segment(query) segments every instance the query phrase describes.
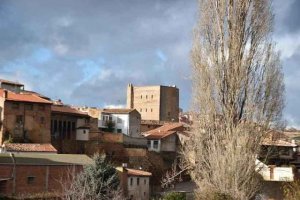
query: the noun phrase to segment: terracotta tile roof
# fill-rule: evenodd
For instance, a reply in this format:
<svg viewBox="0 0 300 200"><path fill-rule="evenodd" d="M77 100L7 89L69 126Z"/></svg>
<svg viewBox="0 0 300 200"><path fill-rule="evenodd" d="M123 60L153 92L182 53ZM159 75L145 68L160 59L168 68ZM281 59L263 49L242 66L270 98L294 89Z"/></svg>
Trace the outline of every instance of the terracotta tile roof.
<svg viewBox="0 0 300 200"><path fill-rule="evenodd" d="M37 95L33 94L19 94L9 91L6 90L8 95L6 99L8 101L22 102L39 103L48 104L52 104L52 102L42 98ZM0 89L0 97L2 97L3 99L4 94L4 90L2 89Z"/></svg>
<svg viewBox="0 0 300 200"><path fill-rule="evenodd" d="M291 142L291 139L286 135L282 132L273 130L269 130L271 131L268 131L266 136L263 140L261 144L267 146L276 146L293 147L297 147L297 145Z"/></svg>
<svg viewBox="0 0 300 200"><path fill-rule="evenodd" d="M66 105L52 105L51 108L52 112L57 113L61 113L69 115L73 115L85 117L89 117L88 114L77 110L77 109L71 107Z"/></svg>
<svg viewBox="0 0 300 200"><path fill-rule="evenodd" d="M152 173L145 171L135 169L127 168L126 169L126 170L128 174L128 176L152 176Z"/></svg>
<svg viewBox="0 0 300 200"><path fill-rule="evenodd" d="M148 131L143 134L147 139L161 139L176 133L177 132L181 132L185 129L184 128L182 123L167 123L162 126L158 128Z"/></svg>
<svg viewBox="0 0 300 200"><path fill-rule="evenodd" d="M2 146L6 151L11 152L44 152L53 153L57 153L57 150L50 144L43 144L25 143L5 143L7 144L3 144Z"/></svg>
<svg viewBox="0 0 300 200"><path fill-rule="evenodd" d="M103 113L116 114L128 114L133 111L137 109L103 109L102 113L103 111Z"/></svg>
<svg viewBox="0 0 300 200"><path fill-rule="evenodd" d="M23 86L25 85L18 82L11 81L2 79L0 79L0 82L3 83L9 84L12 85Z"/></svg>

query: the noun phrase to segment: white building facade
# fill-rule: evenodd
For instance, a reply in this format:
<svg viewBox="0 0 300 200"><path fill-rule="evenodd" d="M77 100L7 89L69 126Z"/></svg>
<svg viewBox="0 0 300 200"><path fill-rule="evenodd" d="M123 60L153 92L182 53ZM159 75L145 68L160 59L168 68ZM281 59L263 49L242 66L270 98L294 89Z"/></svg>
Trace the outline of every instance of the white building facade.
<svg viewBox="0 0 300 200"><path fill-rule="evenodd" d="M122 133L128 136L135 137L141 137L140 132L141 116L139 112L135 109L104 109L99 116L98 127L103 130L110 129L112 130L109 130L115 133Z"/></svg>

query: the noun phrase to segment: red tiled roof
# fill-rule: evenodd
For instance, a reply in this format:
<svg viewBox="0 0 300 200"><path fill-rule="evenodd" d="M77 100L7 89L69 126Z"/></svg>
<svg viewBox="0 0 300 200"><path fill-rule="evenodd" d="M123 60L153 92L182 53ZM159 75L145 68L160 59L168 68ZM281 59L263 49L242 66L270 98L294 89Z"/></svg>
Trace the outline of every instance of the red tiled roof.
<svg viewBox="0 0 300 200"><path fill-rule="evenodd" d="M183 131L184 128L182 123L167 123L162 126L158 128L145 132L144 135L147 139L161 139L176 133L178 131Z"/></svg>
<svg viewBox="0 0 300 200"><path fill-rule="evenodd" d="M103 111L103 113L116 114L128 114L136 109L103 109L102 113Z"/></svg>
<svg viewBox="0 0 300 200"><path fill-rule="evenodd" d="M152 173L145 171L135 169L127 168L126 169L126 170L128 174L128 176L152 176Z"/></svg>
<svg viewBox="0 0 300 200"><path fill-rule="evenodd" d="M6 90L8 95L6 99L7 101L24 102L39 103L48 104L52 104L52 102L42 98L37 95L33 94L19 94L9 91ZM2 89L0 89L0 97L2 97L3 99L4 94L4 90Z"/></svg>
<svg viewBox="0 0 300 200"><path fill-rule="evenodd" d="M53 153L57 153L57 150L50 144L45 144L27 143L7 143L2 146L4 147L6 151L11 152L45 152L49 153L49 152Z"/></svg>
<svg viewBox="0 0 300 200"><path fill-rule="evenodd" d="M267 146L278 146L293 147L297 147L297 145L291 142L290 138L283 133L283 132L272 130L271 130L266 133L266 137L262 140L261 144Z"/></svg>
<svg viewBox="0 0 300 200"><path fill-rule="evenodd" d="M23 86L25 85L18 82L9 81L9 80L0 79L0 82L3 83L9 84L12 85Z"/></svg>
<svg viewBox="0 0 300 200"><path fill-rule="evenodd" d="M75 115L79 116L88 117L88 114L77 110L78 109L75 109L69 106L63 105L52 105L51 108L52 112L61 113L71 115Z"/></svg>

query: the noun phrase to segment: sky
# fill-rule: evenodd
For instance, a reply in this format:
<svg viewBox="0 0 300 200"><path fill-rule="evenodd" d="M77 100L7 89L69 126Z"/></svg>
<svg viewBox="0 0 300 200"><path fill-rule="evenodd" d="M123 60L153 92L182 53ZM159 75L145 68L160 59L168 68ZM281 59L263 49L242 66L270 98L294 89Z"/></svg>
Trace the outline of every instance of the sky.
<svg viewBox="0 0 300 200"><path fill-rule="evenodd" d="M53 99L60 99L67 104L98 107L121 106L126 104L126 90L128 82L137 85L176 85L180 90L180 107L187 111L190 106L191 86L190 53L193 27L197 19L197 0L191 0L68 0L0 0L0 78L18 81L25 84L25 89L36 91ZM274 32L274 39L280 51L285 75L286 93L286 106L284 112L284 116L290 126L300 128L300 76L300 69L298 65L300 61L300 0L274 0L273 6L275 15Z"/></svg>

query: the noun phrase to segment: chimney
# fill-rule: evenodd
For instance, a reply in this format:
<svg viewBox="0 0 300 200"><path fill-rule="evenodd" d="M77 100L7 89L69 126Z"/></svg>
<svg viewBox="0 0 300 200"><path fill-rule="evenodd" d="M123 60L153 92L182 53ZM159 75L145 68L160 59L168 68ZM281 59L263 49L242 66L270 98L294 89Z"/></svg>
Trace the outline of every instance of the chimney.
<svg viewBox="0 0 300 200"><path fill-rule="evenodd" d="M4 90L3 94L3 98L7 99L8 97L8 91L6 90Z"/></svg>

